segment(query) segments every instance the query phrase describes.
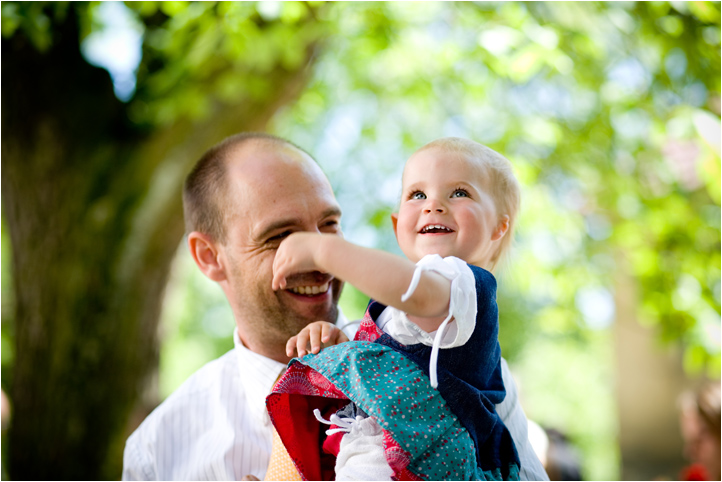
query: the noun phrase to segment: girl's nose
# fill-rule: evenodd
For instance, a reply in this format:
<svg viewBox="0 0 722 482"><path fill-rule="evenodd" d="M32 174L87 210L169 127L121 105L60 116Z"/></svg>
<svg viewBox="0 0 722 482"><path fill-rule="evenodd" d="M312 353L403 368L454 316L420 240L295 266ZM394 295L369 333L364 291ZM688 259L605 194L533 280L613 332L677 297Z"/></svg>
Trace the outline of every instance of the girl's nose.
<svg viewBox="0 0 722 482"><path fill-rule="evenodd" d="M433 212L438 213L444 213L446 212L446 208L440 203L434 200L430 199L428 203L426 205L424 209L424 213L429 214Z"/></svg>

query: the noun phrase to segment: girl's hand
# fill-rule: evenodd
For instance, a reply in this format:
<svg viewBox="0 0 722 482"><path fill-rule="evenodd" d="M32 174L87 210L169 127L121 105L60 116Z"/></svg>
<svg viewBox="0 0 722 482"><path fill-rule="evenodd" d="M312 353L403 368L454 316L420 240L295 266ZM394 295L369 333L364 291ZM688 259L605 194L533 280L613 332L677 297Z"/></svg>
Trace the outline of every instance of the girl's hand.
<svg viewBox="0 0 722 482"><path fill-rule="evenodd" d="M348 337L335 325L324 321L318 321L309 324L297 335L293 336L288 340L286 348L287 356L292 357L295 349L299 358L309 353L317 354L323 348L349 341ZM310 344L310 352L308 350Z"/></svg>
<svg viewBox="0 0 722 482"><path fill-rule="evenodd" d="M274 259L272 287L273 290L284 289L286 286L286 278L294 274L316 271L320 271L316 265L315 256L321 242L322 234L307 232L298 232L290 235L282 241L278 248Z"/></svg>

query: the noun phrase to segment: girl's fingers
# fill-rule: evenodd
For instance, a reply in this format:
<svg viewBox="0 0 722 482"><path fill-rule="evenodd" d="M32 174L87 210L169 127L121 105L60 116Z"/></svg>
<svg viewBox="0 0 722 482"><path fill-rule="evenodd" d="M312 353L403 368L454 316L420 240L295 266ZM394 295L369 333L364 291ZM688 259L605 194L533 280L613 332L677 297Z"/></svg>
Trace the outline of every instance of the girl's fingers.
<svg viewBox="0 0 722 482"><path fill-rule="evenodd" d="M323 323L321 329L321 342L325 344L326 343L331 339L332 332L335 328L334 326L329 323Z"/></svg>
<svg viewBox="0 0 722 482"><path fill-rule="evenodd" d="M278 267L274 264L272 287L273 290L284 289L286 285L286 276L282 269Z"/></svg>
<svg viewBox="0 0 722 482"><path fill-rule="evenodd" d="M318 354L323 346L330 346L349 341L349 338L339 329L334 325L327 322L314 322L305 327L299 334L294 336L289 339L286 345L286 352L289 357L293 356L295 348L298 357L302 357L309 353Z"/></svg>
<svg viewBox="0 0 722 482"><path fill-rule="evenodd" d="M294 353L294 350L296 346L296 343L298 335L296 335L292 337L287 341L286 350L287 356L292 357Z"/></svg>
<svg viewBox="0 0 722 482"><path fill-rule="evenodd" d="M299 357L305 356L308 352L307 349L309 341L309 332L308 328L304 328L297 336L297 341L296 345Z"/></svg>
<svg viewBox="0 0 722 482"><path fill-rule="evenodd" d="M322 329L322 325L317 323L313 323L307 327L309 331L311 350L312 353L316 354L320 351L321 347Z"/></svg>
<svg viewBox="0 0 722 482"><path fill-rule="evenodd" d="M346 336L344 332L339 329L337 329L336 339L335 340L335 344L339 344L341 343L348 342L349 338Z"/></svg>

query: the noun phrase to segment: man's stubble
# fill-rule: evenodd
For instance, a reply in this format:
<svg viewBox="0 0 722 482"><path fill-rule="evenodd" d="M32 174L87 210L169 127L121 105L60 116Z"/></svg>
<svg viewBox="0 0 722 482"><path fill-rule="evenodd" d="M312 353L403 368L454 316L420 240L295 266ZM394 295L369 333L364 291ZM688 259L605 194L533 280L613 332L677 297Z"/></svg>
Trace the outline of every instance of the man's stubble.
<svg viewBox="0 0 722 482"><path fill-rule="evenodd" d="M270 349L278 347L284 347L289 338L296 335L307 325L315 321L328 321L335 324L338 316L338 301L343 283L336 278L331 281L333 296L333 302L330 307L309 318L296 312L291 306L286 305L283 301L281 291L272 291L270 278L267 284L254 280L244 280L242 269L235 259L230 257L231 267L229 275L232 286L236 287L233 294L238 312L236 322L244 324L245 332L260 344Z"/></svg>

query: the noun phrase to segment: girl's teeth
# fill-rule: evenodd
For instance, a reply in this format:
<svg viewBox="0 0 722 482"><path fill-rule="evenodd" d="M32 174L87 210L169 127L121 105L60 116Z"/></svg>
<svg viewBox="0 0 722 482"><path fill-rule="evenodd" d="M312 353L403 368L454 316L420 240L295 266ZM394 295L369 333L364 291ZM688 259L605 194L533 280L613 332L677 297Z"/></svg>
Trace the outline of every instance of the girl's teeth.
<svg viewBox="0 0 722 482"><path fill-rule="evenodd" d="M449 228L444 227L446 226L438 225L429 225L424 228L423 232L428 232L435 229L440 230L446 231L450 231Z"/></svg>

